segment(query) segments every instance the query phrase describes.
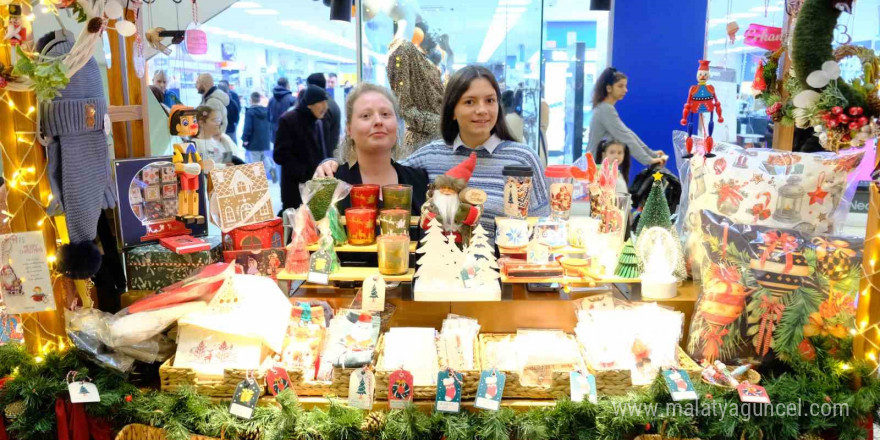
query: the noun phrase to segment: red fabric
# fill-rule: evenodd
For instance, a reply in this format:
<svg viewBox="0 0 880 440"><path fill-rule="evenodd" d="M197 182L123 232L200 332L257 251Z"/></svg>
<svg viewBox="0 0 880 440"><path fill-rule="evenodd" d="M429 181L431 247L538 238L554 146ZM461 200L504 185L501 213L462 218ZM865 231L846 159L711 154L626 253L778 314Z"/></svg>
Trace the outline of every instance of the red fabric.
<svg viewBox="0 0 880 440"><path fill-rule="evenodd" d="M9 440L3 417L0 415L0 440ZM9 377L0 378L0 389L2 389L5 384L9 379Z"/></svg>
<svg viewBox="0 0 880 440"><path fill-rule="evenodd" d="M84 404L75 404L64 398L60 397L56 399L56 412L58 440L113 440L112 429L108 422L88 416L86 413Z"/></svg>

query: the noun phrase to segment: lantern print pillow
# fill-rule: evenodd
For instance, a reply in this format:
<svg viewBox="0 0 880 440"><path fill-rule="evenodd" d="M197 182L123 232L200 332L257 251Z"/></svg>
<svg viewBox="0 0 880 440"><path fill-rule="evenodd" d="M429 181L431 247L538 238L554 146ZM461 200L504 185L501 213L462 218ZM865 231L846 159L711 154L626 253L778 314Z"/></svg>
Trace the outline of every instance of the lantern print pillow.
<svg viewBox="0 0 880 440"><path fill-rule="evenodd" d="M682 237L689 237L686 249L693 272L698 272L699 263L703 260L700 233L691 235L690 231L700 231L700 211L706 210L729 217L733 222L796 230L804 235L833 234L842 223L848 210L849 202L844 196L853 193L849 189L859 183L849 175L860 165L865 150L850 150L833 153L806 154L764 149L745 149L732 144L718 143L713 150L716 156L708 159L699 158L689 161L689 168L681 170L683 179L687 179L686 196L682 203L679 229Z"/></svg>
<svg viewBox="0 0 880 440"><path fill-rule="evenodd" d="M859 238L825 236L809 237L795 230L737 224L729 219L704 210L701 215L702 233L705 255L702 267L703 287L692 322L688 350L695 359L719 360L726 361L748 359L759 361L775 356L789 357L800 355L810 358L813 348L810 338L817 336L843 340L855 326L856 299L862 272L860 264L864 242Z"/></svg>

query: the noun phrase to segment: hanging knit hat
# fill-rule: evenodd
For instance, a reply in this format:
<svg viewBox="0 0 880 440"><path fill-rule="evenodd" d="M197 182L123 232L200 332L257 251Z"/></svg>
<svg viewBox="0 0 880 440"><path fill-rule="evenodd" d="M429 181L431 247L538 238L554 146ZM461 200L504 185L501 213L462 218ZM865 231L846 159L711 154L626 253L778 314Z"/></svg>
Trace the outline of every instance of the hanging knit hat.
<svg viewBox="0 0 880 440"><path fill-rule="evenodd" d="M306 106L310 105L325 101L328 99L326 91L322 88L318 86L310 84L304 91L303 97L303 101Z"/></svg>

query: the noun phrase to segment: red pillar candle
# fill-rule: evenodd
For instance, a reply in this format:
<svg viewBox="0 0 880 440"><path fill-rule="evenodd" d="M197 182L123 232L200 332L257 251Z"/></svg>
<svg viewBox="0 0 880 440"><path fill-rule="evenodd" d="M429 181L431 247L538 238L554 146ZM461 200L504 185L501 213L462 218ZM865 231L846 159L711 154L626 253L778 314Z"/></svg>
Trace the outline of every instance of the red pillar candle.
<svg viewBox="0 0 880 440"><path fill-rule="evenodd" d="M410 211L412 207L412 185L394 184L392 185L386 185L382 187L383 201L383 205L385 209L403 209Z"/></svg>
<svg viewBox="0 0 880 440"><path fill-rule="evenodd" d="M369 245L374 243L376 238L375 232L376 226L376 211L368 208L350 208L345 210L346 224L348 232L348 237L350 245Z"/></svg>
<svg viewBox="0 0 880 440"><path fill-rule="evenodd" d="M356 208L367 208L377 210L378 208L379 192L380 188L379 185L369 184L361 184L357 185L353 185L350 191L351 207Z"/></svg>
<svg viewBox="0 0 880 440"><path fill-rule="evenodd" d="M408 235L411 215L411 211L403 209L384 209L380 211L378 219L380 230L382 235Z"/></svg>
<svg viewBox="0 0 880 440"><path fill-rule="evenodd" d="M378 245L377 247L379 270L382 275L401 275L406 273L409 268L409 249L410 241L408 236L396 235L378 236Z"/></svg>

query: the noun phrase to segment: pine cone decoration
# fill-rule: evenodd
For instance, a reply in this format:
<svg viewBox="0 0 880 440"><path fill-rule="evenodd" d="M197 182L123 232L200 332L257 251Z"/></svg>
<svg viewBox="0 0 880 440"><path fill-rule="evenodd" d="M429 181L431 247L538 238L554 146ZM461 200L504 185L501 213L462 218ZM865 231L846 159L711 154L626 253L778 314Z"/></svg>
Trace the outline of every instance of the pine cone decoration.
<svg viewBox="0 0 880 440"><path fill-rule="evenodd" d="M250 433L242 433L238 435L239 440L260 440L262 435L262 431L258 429L258 430L255 431Z"/></svg>
<svg viewBox="0 0 880 440"><path fill-rule="evenodd" d="M880 97L875 89L872 93L868 93L867 98L867 106L870 110L870 114L880 115Z"/></svg>
<svg viewBox="0 0 880 440"><path fill-rule="evenodd" d="M14 420L23 414L25 410L25 401L16 401L6 406L4 410L5 415L10 421Z"/></svg>
<svg viewBox="0 0 880 440"><path fill-rule="evenodd" d="M370 411L364 418L361 427L366 439L376 439L380 438L386 422L386 413L379 411Z"/></svg>

